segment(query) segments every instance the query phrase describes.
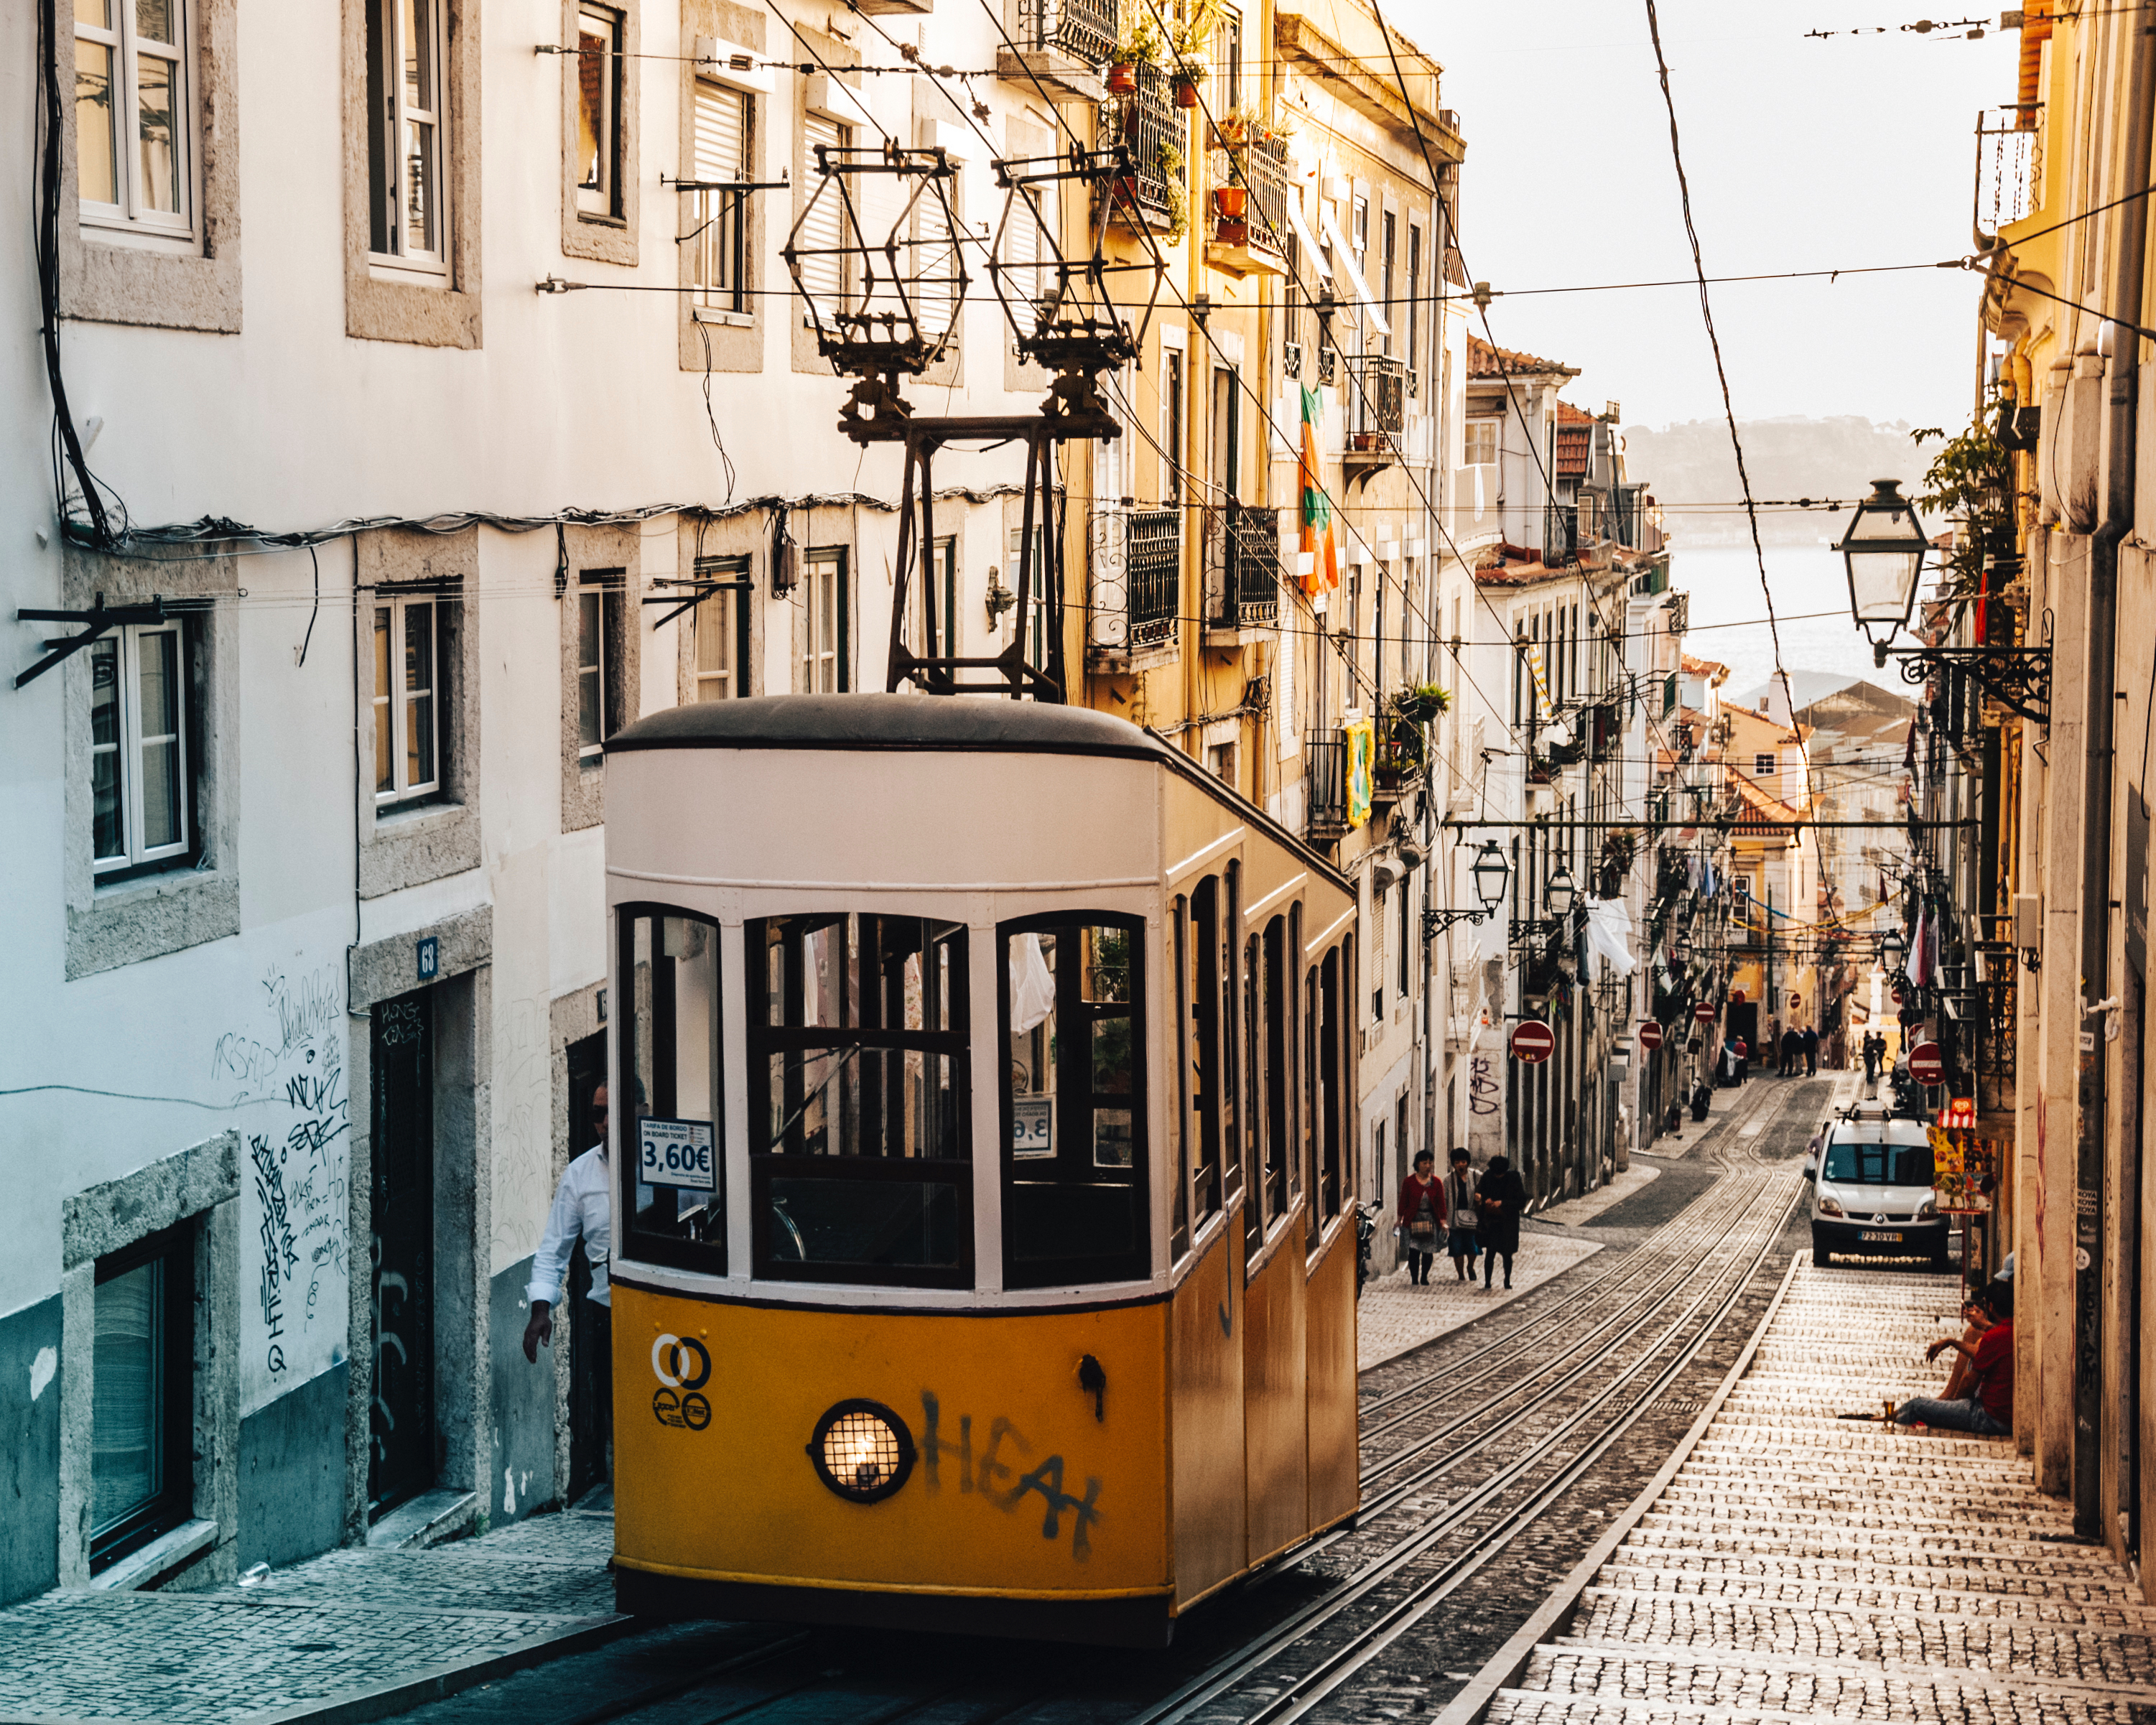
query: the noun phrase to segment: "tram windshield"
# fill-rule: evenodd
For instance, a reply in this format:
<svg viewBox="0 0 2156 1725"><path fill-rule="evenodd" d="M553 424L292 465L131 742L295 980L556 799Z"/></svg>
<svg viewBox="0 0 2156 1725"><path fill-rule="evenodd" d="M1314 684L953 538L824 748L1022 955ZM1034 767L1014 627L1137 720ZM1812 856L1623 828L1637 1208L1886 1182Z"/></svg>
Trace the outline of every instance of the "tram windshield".
<svg viewBox="0 0 2156 1725"><path fill-rule="evenodd" d="M1006 1131L1004 1225L1006 1286L1019 1287L1139 1277L1148 1267L1144 1143L1142 926L1104 919L1032 920L1002 931L1005 1060L1003 1106Z"/></svg>
<svg viewBox="0 0 2156 1725"><path fill-rule="evenodd" d="M758 919L746 927L752 970L748 1028L750 1148L758 1220L758 1276L955 1286L970 1283L971 1250L966 932L963 925L916 917L839 913Z"/></svg>

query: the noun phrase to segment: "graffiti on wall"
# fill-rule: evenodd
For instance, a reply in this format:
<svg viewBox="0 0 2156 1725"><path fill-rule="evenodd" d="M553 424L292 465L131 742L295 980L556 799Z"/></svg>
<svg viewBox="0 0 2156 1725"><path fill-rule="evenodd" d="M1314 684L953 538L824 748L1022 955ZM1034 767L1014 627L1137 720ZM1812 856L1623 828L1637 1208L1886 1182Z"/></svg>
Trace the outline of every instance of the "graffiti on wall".
<svg viewBox="0 0 2156 1725"><path fill-rule="evenodd" d="M341 967L332 963L295 974L273 964L259 979L254 1014L215 1038L210 1054L211 1075L234 1105L252 1104L244 1132L242 1239L244 1286L251 1291L243 1311L242 1404L249 1412L342 1358L351 1274L347 1260L350 1109L344 1058L345 997Z"/></svg>

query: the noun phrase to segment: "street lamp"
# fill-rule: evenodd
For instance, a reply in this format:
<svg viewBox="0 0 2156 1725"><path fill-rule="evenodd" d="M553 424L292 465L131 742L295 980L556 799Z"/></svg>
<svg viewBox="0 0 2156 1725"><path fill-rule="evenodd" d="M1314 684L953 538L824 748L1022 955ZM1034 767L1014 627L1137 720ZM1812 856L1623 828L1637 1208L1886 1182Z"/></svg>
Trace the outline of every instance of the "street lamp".
<svg viewBox="0 0 2156 1725"><path fill-rule="evenodd" d="M1491 839L1481 847L1470 870L1481 905L1475 909L1426 908L1423 912L1424 937L1426 941L1460 922L1479 924L1496 911L1505 898L1510 870L1501 848Z"/></svg>
<svg viewBox="0 0 2156 1725"><path fill-rule="evenodd" d="M1876 479L1872 495L1859 503L1836 548L1845 556L1853 617L1872 645L1875 665L1883 669L1890 657L1899 660L1905 683L1921 687L1941 665L1965 672L1984 695L2032 723L2048 723L2051 653L2048 613L2042 645L1892 648L1893 638L1910 623L1928 542L1912 503L1899 495L1899 481Z"/></svg>
<svg viewBox="0 0 2156 1725"><path fill-rule="evenodd" d="M1890 930L1881 937L1879 950L1880 961L1883 968L1891 973L1898 973L1902 969L1907 953L1907 941L1898 931Z"/></svg>
<svg viewBox="0 0 2156 1725"><path fill-rule="evenodd" d="M1908 624L1928 542L1912 504L1899 495L1899 480L1877 479L1871 495L1859 504L1837 548L1845 556L1854 619L1873 645L1876 664L1883 666L1893 636ZM1879 627L1885 630L1883 637L1873 633Z"/></svg>
<svg viewBox="0 0 2156 1725"><path fill-rule="evenodd" d="M1502 850L1495 840L1488 840L1481 846L1470 871L1479 899L1486 913L1494 912L1504 901L1509 880L1509 866Z"/></svg>
<svg viewBox="0 0 2156 1725"><path fill-rule="evenodd" d="M1561 921L1572 911L1577 897L1577 886L1568 868L1561 865L1545 886L1545 903L1553 917Z"/></svg>

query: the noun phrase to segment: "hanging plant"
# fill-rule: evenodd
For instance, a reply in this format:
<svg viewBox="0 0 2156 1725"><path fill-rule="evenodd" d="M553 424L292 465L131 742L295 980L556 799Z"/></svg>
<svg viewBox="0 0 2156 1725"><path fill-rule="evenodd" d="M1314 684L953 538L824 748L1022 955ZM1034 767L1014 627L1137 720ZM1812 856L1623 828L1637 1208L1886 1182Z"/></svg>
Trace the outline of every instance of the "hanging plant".
<svg viewBox="0 0 2156 1725"><path fill-rule="evenodd" d="M1167 237L1173 243L1179 243L1188 233L1188 198L1183 178L1184 162L1181 150L1170 142L1160 145L1157 158L1163 177L1169 223Z"/></svg>
<svg viewBox="0 0 2156 1725"><path fill-rule="evenodd" d="M1158 66L1167 49L1167 43L1150 11L1139 14L1128 31L1110 53L1108 64L1110 88L1119 94L1134 93L1137 87L1136 69L1141 66ZM1127 86L1119 89L1119 82Z"/></svg>
<svg viewBox="0 0 2156 1725"><path fill-rule="evenodd" d="M1962 526L1943 561L1939 592L1946 598L1973 598L1982 590L1988 560L2014 554L2015 533L2012 457L1996 434L1995 416L2006 392L1994 387L1986 409L1962 434L1948 439L1943 428L1923 428L1910 434L1917 446L1940 440L1915 501L1921 508L1958 517Z"/></svg>

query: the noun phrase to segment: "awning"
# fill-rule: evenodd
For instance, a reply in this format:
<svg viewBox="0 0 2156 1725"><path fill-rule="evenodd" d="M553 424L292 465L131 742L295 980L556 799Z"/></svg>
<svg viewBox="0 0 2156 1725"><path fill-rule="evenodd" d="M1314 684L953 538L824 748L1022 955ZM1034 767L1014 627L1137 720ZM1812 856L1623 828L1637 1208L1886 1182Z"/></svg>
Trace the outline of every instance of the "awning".
<svg viewBox="0 0 2156 1725"><path fill-rule="evenodd" d="M1286 202L1286 209L1302 257L1311 260L1321 274L1329 280L1332 277L1332 265L1324 251L1312 234L1301 212L1299 193L1291 194Z"/></svg>
<svg viewBox="0 0 2156 1725"><path fill-rule="evenodd" d="M1322 211L1321 220L1326 234L1348 276L1356 295L1365 307L1373 328L1380 336L1390 336L1389 325L1355 260L1354 254L1341 234L1329 208Z"/></svg>

